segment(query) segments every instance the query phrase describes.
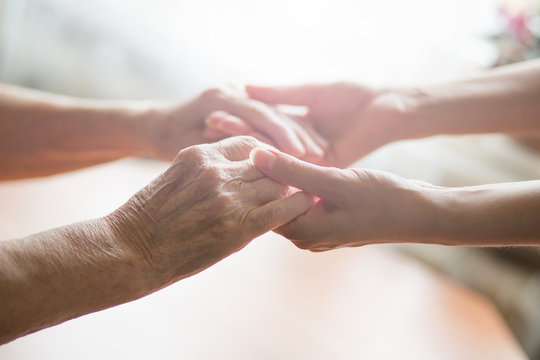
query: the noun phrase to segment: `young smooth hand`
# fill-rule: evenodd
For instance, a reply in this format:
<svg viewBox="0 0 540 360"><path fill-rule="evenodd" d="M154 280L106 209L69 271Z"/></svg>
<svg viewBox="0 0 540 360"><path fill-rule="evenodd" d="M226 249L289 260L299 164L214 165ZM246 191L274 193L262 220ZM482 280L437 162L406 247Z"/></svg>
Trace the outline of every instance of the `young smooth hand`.
<svg viewBox="0 0 540 360"><path fill-rule="evenodd" d="M270 150L257 148L250 153L251 160L258 169L269 177L282 183L295 187L318 197L314 206L310 211L275 231L290 239L298 247L315 251L324 251L341 247L359 246L372 243L416 241L421 241L431 236L430 223L430 214L434 213L435 207L427 193L436 189L386 172L361 169L342 169L318 166L297 159L286 154Z"/></svg>

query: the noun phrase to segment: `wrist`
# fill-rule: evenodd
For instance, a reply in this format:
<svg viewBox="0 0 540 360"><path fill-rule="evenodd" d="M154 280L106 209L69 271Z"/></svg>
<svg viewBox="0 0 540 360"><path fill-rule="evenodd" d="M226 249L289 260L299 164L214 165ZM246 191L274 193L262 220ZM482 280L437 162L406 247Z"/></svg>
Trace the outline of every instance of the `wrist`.
<svg viewBox="0 0 540 360"><path fill-rule="evenodd" d="M377 121L377 126L384 128L383 134L384 138L382 142L386 143L420 137L418 133L418 128L414 124L417 116L421 98L421 94L419 90L412 88L402 88L397 87L393 88L387 88L379 89L374 97L370 107L373 112L369 117Z"/></svg>
<svg viewBox="0 0 540 360"><path fill-rule="evenodd" d="M153 103L141 110L138 114L138 121L147 145L148 144L146 156L165 161L172 161L179 151L189 146L198 144L204 142L201 137L203 123L199 121L202 117L199 113L200 107L198 102L196 100L181 104L174 102L160 102Z"/></svg>
<svg viewBox="0 0 540 360"><path fill-rule="evenodd" d="M459 245L474 245L470 242L471 238L471 232L477 226L475 218L477 211L470 211L470 203L464 200L468 198L470 194L478 193L477 190L466 188L450 188L433 186L432 188L425 189L424 193L430 205L426 218L426 228L430 230L426 232L429 236L426 237L424 243L452 246Z"/></svg>
<svg viewBox="0 0 540 360"><path fill-rule="evenodd" d="M101 218L99 220L111 240L112 246L116 249L119 255L119 260L122 265L131 269L131 272L137 274L138 287L142 295L152 292L161 287L161 283L157 280L157 276L153 262L152 253L149 245L153 230L150 223L144 225L141 218L128 208L129 202L108 215Z"/></svg>
<svg viewBox="0 0 540 360"><path fill-rule="evenodd" d="M160 142L167 131L168 127L167 123L168 119L165 105L158 102L141 102L126 103L122 109L120 117L122 122L125 133L130 139L129 145L133 156L138 156L156 158L161 158L160 150Z"/></svg>
<svg viewBox="0 0 540 360"><path fill-rule="evenodd" d="M455 206L455 195L451 188L446 188L419 181L411 180L411 196L412 202L406 203L407 209L405 215L405 222L409 224L409 234L404 242L429 244L452 245L451 241L454 239L451 233L455 224L455 218L452 214L452 210Z"/></svg>

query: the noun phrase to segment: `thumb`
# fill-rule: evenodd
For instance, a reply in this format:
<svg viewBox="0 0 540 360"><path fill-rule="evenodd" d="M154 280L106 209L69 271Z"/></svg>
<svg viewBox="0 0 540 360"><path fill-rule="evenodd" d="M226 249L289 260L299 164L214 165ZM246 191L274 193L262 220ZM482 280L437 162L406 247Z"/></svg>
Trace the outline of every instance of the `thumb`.
<svg viewBox="0 0 540 360"><path fill-rule="evenodd" d="M339 169L322 167L305 162L283 153L259 148L253 148L250 153L250 160L262 173L271 178L286 185L290 185L327 200L332 200L336 193L335 189L338 185L336 175Z"/></svg>
<svg viewBox="0 0 540 360"><path fill-rule="evenodd" d="M250 221L249 224L253 235L258 236L266 232L280 227L290 222L309 211L315 203L315 200L313 196L304 192L298 192L282 199L275 200L251 211L248 215Z"/></svg>
<svg viewBox="0 0 540 360"><path fill-rule="evenodd" d="M245 89L249 97L253 99L268 103L275 104L303 105L308 106L314 103L319 93L319 86L313 85L290 86L268 87L250 85L246 85Z"/></svg>

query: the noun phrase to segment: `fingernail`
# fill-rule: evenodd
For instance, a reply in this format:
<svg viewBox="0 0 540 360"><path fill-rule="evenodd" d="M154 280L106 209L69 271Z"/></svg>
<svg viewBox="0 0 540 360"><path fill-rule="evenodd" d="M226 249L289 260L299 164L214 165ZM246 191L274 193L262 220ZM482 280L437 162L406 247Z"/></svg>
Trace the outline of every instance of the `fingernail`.
<svg viewBox="0 0 540 360"><path fill-rule="evenodd" d="M265 149L259 148L255 148L250 151L249 157L252 164L258 168L262 170L270 171L273 169L277 159L277 155L274 153Z"/></svg>

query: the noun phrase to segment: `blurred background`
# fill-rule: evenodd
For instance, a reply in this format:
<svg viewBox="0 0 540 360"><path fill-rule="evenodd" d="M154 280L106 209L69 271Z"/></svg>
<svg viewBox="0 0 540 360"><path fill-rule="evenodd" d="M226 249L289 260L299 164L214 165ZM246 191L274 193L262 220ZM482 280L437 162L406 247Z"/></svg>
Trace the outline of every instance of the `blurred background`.
<svg viewBox="0 0 540 360"><path fill-rule="evenodd" d="M489 67L540 57L540 1L482 0L280 0L268 1L246 0L104 0L82 1L60 0L0 0L0 81L68 95L108 99L143 99L152 98L187 99L210 87L231 83L284 84L318 81L348 80L381 85L405 85L456 79ZM356 165L392 171L406 177L422 179L439 185L456 186L535 179L540 179L540 159L537 139L512 139L497 135L441 137L390 144L361 160ZM510 249L496 250L405 245L399 249L489 297L498 307L531 358L540 359L540 253L537 249Z"/></svg>

